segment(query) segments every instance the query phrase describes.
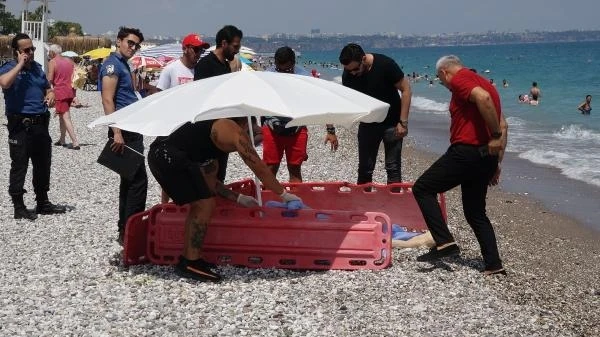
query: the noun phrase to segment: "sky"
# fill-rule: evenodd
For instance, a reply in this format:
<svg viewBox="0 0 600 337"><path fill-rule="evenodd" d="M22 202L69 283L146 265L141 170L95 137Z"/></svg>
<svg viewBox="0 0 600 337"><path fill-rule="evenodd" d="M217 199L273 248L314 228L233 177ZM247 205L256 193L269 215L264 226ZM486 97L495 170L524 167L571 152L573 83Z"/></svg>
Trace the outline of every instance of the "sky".
<svg viewBox="0 0 600 337"><path fill-rule="evenodd" d="M521 32L527 30L566 30L575 29L600 30L600 0L407 0L230 0L226 1L216 0L50 0L50 17L56 20L79 22L87 34L100 34L110 31L117 31L120 25L140 28L146 36L183 36L193 31L205 36L214 36L221 27L227 24L233 24L242 30L246 36L259 36L276 33L309 34L311 29L320 29L321 33L369 34L382 33L393 33L405 35L421 35L462 32L471 33L486 32L490 30L513 32ZM24 0L6 0L7 10L17 15L24 7ZM40 1L32 1L29 6L31 11L40 5Z"/></svg>

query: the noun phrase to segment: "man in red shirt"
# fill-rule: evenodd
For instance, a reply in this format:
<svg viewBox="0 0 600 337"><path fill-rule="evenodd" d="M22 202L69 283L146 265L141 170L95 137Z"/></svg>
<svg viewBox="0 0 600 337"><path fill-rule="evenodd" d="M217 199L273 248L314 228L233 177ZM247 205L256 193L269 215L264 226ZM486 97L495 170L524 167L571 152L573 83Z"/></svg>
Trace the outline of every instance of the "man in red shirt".
<svg viewBox="0 0 600 337"><path fill-rule="evenodd" d="M451 144L446 153L421 175L414 185L413 192L436 244L429 252L418 257L417 261L431 261L446 257L459 255L460 251L443 217L437 198L438 193L447 191L459 185L461 186L463 207L465 218L474 231L480 246L485 266L484 275L505 274L499 254L494 230L486 214L486 197L488 185L497 185L500 172L499 165L507 142L507 125L502 115L499 95L495 87L487 80L464 66L458 57L450 55L439 59L436 65L437 74L442 84L452 92L449 110L451 119L450 132L450 140Z"/></svg>

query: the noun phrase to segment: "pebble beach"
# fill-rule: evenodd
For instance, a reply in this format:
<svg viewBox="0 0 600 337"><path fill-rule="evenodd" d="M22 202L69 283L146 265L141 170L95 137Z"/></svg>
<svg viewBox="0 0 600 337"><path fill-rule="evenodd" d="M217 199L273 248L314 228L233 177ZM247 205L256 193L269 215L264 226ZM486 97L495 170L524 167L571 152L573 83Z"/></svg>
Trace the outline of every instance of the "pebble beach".
<svg viewBox="0 0 600 337"><path fill-rule="evenodd" d="M121 261L121 248L117 242L118 176L95 162L106 140L105 128L89 129L85 125L103 114L99 92L78 91L78 98L88 108L70 109L81 145L80 151L53 146L50 201L68 206L71 211L61 215L42 215L34 222L13 219L13 209L7 192L10 163L6 127L0 128L0 184L3 196L0 200L0 336L600 336L600 233L581 225L571 218L548 211L538 202L523 195L506 193L498 186L488 192L488 214L496 230L500 251L508 276L483 277L480 251L472 231L463 217L459 188L446 193L449 224L462 250L461 257L434 264L415 262L426 249L394 249L392 266L382 271L350 271L304 272L269 269L248 269L225 266L218 269L224 280L219 284L197 282L179 278L169 266L144 265L124 267ZM303 166L304 181L356 181L356 130L337 129L340 149L332 153L323 142L325 127L309 127L309 159ZM437 157L419 149L419 139L411 137L410 131L404 144L402 169L404 181L414 181ZM228 183L253 176L237 155L231 155L227 173ZM160 188L148 170L149 180L147 208L160 202ZM31 208L35 205L30 168L26 182L26 204ZM376 182L384 183L383 154L381 149L374 178ZM52 118L49 129L54 142L58 139L58 118ZM283 165L277 178L288 181ZM6 124L3 103L0 120ZM147 146L153 139L146 137Z"/></svg>

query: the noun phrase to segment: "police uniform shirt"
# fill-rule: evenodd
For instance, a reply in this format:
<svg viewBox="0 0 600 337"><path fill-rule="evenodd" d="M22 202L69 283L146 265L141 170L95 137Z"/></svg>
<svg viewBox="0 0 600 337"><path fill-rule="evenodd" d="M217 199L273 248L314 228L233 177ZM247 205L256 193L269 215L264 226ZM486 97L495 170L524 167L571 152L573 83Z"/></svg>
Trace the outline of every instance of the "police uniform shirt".
<svg viewBox="0 0 600 337"><path fill-rule="evenodd" d="M100 77L117 75L118 81L115 93L114 101L116 111L135 102L138 100L134 89L130 70L126 60L118 53L113 52L105 59L100 72Z"/></svg>
<svg viewBox="0 0 600 337"><path fill-rule="evenodd" d="M40 114L48 112L48 109L44 99L46 95L46 90L51 87L40 64L32 60L29 69L23 67L17 76L11 87L3 90L5 101L5 112L7 116L15 113L26 114ZM11 60L0 67L0 76L5 74L17 66L16 60Z"/></svg>

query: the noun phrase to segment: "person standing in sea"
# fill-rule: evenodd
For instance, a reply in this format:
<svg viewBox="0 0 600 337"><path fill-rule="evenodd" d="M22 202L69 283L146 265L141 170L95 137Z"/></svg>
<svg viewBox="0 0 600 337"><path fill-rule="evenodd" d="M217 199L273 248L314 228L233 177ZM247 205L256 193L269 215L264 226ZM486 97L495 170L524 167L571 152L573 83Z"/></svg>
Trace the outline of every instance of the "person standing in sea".
<svg viewBox="0 0 600 337"><path fill-rule="evenodd" d="M408 119L412 93L410 83L396 62L387 56L373 53L366 54L360 45L351 42L343 48L338 58L344 69L342 80L343 85L356 90L387 103L390 105L387 116L382 123L360 123L358 131L358 151L359 159L357 184L363 184L372 182L373 173L380 144L383 140L385 152L385 166L388 184L401 182L401 158L403 139L408 134Z"/></svg>
<svg viewBox="0 0 600 337"><path fill-rule="evenodd" d="M486 213L486 198L488 185L497 185L500 173L499 165L507 142L507 125L501 110L500 97L495 87L489 81L466 68L457 56L449 55L439 59L436 64L437 73L440 80L452 93L449 109L451 118L450 131L450 139L451 145L445 153L416 180L412 191L436 244L429 252L418 257L417 261L433 261L442 258L460 255L460 250L445 221L437 198L438 193L445 192L457 186L461 186L464 215L468 223L472 228L479 243L485 265L483 273L487 275L496 274L505 274L499 254L494 230Z"/></svg>
<svg viewBox="0 0 600 337"><path fill-rule="evenodd" d="M538 83L533 81L532 86L530 89L530 104L535 105L536 105L539 103L539 99L541 95L541 91L538 86Z"/></svg>
<svg viewBox="0 0 600 337"><path fill-rule="evenodd" d="M116 50L108 56L102 65L100 76L102 85L101 94L104 113L108 115L137 101L138 97L134 89L130 68L127 62L140 48L140 43L144 41L144 37L141 31L135 28L120 27L117 37ZM132 179L120 177L119 196L118 241L122 246L124 240L125 228L128 218L132 215L145 210L148 183L145 165L141 165L135 173ZM111 147L114 152L122 152L125 145L140 153L144 152L143 136L138 133L122 130L111 126L108 130L108 138L114 140Z"/></svg>
<svg viewBox="0 0 600 337"><path fill-rule="evenodd" d="M582 112L581 113L585 115L589 115L590 114L592 109L591 104L592 96L590 95L586 95L585 101L578 106L578 110Z"/></svg>

